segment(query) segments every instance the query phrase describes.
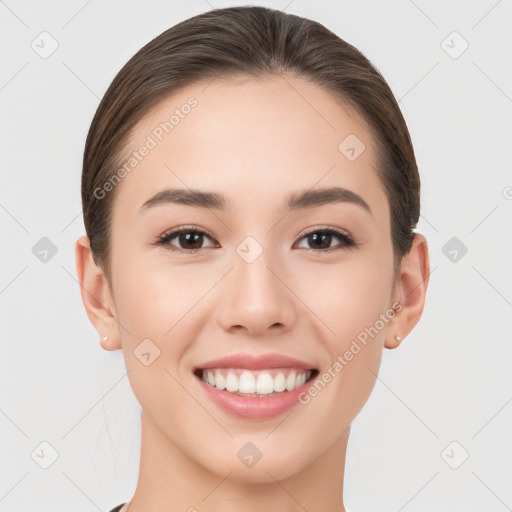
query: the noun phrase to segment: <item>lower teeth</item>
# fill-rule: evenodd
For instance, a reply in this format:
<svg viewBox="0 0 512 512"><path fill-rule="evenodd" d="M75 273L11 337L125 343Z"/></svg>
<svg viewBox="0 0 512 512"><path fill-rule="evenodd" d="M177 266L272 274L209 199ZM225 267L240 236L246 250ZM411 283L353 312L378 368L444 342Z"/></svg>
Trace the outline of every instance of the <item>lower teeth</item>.
<svg viewBox="0 0 512 512"><path fill-rule="evenodd" d="M220 390L214 386L210 385L212 384L206 383L209 385L219 390L220 391L222 391L240 396L247 397L259 397L257 398L273 396L277 394L281 394L288 391L289 390L285 390L282 392L278 392L274 391L271 393L264 394L252 393L242 393L238 391L234 392L231 392L225 389L221 390Z"/></svg>
<svg viewBox="0 0 512 512"><path fill-rule="evenodd" d="M272 395L280 394L280 392L275 392L274 390L274 392L266 394L251 393L247 393L235 392L236 395L246 397L259 397L257 398L265 397L274 396Z"/></svg>

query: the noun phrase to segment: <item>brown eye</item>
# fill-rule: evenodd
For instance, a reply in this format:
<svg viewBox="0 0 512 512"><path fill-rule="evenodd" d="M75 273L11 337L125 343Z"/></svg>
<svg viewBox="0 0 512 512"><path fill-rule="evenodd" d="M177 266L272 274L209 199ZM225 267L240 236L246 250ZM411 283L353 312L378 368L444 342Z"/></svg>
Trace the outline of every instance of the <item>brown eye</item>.
<svg viewBox="0 0 512 512"><path fill-rule="evenodd" d="M206 231L201 228L195 227L181 227L170 231L161 236L157 241L155 245L160 245L171 251L175 251L187 253L193 253L205 248L210 248L216 246L213 244L206 246L203 245L205 241L213 239ZM299 240L305 240L308 245L304 248L317 252L324 252L346 248L355 247L357 244L347 231L336 228L318 228L303 235Z"/></svg>
<svg viewBox="0 0 512 512"><path fill-rule="evenodd" d="M172 251L190 252L194 252L204 248L203 244L205 240L210 238L206 231L198 228L185 228L187 227L173 230L168 232L158 239L157 245L161 245ZM176 239L175 243L171 242Z"/></svg>
<svg viewBox="0 0 512 512"><path fill-rule="evenodd" d="M183 232L177 235L178 241L181 248L190 249L198 249L202 247L203 243L204 235L201 233L193 232L195 233L187 232Z"/></svg>
<svg viewBox="0 0 512 512"><path fill-rule="evenodd" d="M347 232L332 228L326 229L317 229L306 234L300 239L303 240L304 238L309 245L308 249L320 251L326 251L339 248L348 247L352 247L356 245L354 240ZM333 246L330 244L337 239L342 242Z"/></svg>

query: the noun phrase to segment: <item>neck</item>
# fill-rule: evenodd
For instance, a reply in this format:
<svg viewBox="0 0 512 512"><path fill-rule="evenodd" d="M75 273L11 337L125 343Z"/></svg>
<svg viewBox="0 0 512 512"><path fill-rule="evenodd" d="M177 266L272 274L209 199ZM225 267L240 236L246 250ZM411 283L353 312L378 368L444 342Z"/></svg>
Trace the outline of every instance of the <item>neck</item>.
<svg viewBox="0 0 512 512"><path fill-rule="evenodd" d="M343 486L346 451L350 428L346 429L333 445L305 468L286 478L279 480L272 477L270 472L267 481L259 483L232 480L228 476L214 473L200 465L163 435L144 410L141 414L142 436L139 475L137 486L133 498L122 510L132 512L156 512L162 510L180 510L190 512L237 512L242 509L246 512L259 512L263 510L279 510L283 512L304 512L304 510L321 510L325 512L345 512L343 501Z"/></svg>

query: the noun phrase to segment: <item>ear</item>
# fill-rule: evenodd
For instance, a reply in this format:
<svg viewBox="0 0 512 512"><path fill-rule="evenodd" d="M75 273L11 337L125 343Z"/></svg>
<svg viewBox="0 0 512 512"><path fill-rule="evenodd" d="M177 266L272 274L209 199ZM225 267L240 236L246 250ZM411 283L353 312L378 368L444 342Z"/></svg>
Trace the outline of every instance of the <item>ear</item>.
<svg viewBox="0 0 512 512"><path fill-rule="evenodd" d="M411 331L418 322L423 312L427 289L430 276L430 265L427 240L422 234L415 234L409 253L402 258L400 274L397 279L396 294L396 302L401 302L401 308L397 308L395 315L387 330L385 344L386 348L393 349L399 346L401 342ZM399 336L402 340L397 340L394 336Z"/></svg>
<svg viewBox="0 0 512 512"><path fill-rule="evenodd" d="M100 337L100 343L103 349L108 350L115 350L121 348L120 334L118 326L114 304L109 287L107 279L103 271L96 263L93 258L88 236L84 235L77 240L75 248L76 268L80 286L82 300L86 310L89 319L96 329ZM103 338L108 336L107 341Z"/></svg>

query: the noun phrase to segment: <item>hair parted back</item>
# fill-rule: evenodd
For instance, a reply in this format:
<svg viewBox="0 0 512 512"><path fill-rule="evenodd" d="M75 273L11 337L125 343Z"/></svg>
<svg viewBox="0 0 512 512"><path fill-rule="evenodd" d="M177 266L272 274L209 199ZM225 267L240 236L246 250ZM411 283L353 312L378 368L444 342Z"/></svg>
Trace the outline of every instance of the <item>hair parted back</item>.
<svg viewBox="0 0 512 512"><path fill-rule="evenodd" d="M110 240L113 205L119 186L100 199L93 193L111 178L121 164L121 157L130 134L144 115L166 97L191 84L220 76L243 75L258 77L288 73L318 85L355 109L370 129L379 160L377 172L389 202L395 278L402 259L410 250L420 212L420 180L409 131L393 93L382 75L360 51L317 22L266 7L246 6L212 10L185 20L165 31L141 48L118 72L99 104L88 133L84 151L81 189L84 223L96 263L100 265L110 282Z"/></svg>

